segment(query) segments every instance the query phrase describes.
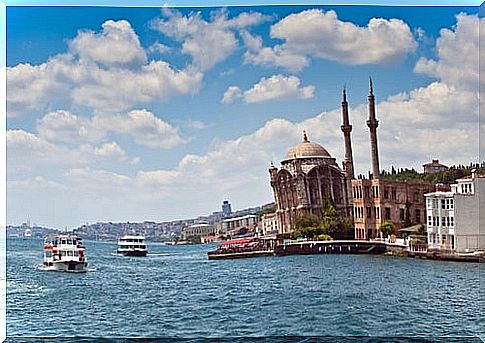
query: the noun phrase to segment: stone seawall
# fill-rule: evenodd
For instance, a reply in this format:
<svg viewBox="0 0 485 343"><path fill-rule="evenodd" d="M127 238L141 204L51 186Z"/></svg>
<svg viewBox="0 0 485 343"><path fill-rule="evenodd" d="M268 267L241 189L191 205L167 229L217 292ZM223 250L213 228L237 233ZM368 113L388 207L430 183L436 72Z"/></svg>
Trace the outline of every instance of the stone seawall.
<svg viewBox="0 0 485 343"><path fill-rule="evenodd" d="M383 254L388 250L385 242L362 241L352 240L347 241L312 241L300 242L278 245L275 247L275 256L298 255L321 254Z"/></svg>

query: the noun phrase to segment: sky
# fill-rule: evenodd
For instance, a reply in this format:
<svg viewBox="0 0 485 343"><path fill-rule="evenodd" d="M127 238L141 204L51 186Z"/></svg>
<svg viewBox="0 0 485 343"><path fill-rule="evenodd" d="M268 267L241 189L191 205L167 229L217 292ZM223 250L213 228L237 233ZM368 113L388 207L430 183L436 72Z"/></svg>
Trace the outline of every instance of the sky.
<svg viewBox="0 0 485 343"><path fill-rule="evenodd" d="M7 224L19 224L27 220L40 225L62 228L100 221L162 221L195 217L219 210L223 200L228 199L235 209L255 206L274 201L268 175L270 163L278 165L288 149L300 142L305 128L311 141L321 144L341 163L344 155L340 108L342 87L346 86L349 104L355 167L358 174L366 174L370 168L369 132L366 126L369 77L373 79L379 123L378 133L381 169L412 167L421 172L423 164L435 158L448 165L479 161L478 26L477 7L308 6L275 6L212 8L10 7L7 12Z"/></svg>

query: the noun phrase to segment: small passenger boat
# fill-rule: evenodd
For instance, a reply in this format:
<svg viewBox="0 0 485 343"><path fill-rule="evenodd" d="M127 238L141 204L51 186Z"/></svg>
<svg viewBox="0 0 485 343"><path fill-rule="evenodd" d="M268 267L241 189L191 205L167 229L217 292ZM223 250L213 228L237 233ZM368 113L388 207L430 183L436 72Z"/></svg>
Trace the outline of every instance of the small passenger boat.
<svg viewBox="0 0 485 343"><path fill-rule="evenodd" d="M87 264L86 249L80 237L67 234L59 234L61 235L49 236L45 238L43 247L44 255L43 265L49 270L71 272L86 272L88 263Z"/></svg>
<svg viewBox="0 0 485 343"><path fill-rule="evenodd" d="M117 253L126 256L146 256L148 252L145 241L145 239L143 236L131 235L127 235L120 238L118 242L118 246Z"/></svg>

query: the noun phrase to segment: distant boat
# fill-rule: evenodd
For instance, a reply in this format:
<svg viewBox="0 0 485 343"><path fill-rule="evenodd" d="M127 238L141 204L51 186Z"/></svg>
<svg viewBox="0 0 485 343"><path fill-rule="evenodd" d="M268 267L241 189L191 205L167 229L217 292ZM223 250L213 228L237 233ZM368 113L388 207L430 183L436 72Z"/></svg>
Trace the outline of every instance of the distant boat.
<svg viewBox="0 0 485 343"><path fill-rule="evenodd" d="M26 229L25 230L23 236L25 238L31 238L32 236L32 230L28 228Z"/></svg>
<svg viewBox="0 0 485 343"><path fill-rule="evenodd" d="M142 236L131 235L127 235L120 238L118 242L118 246L117 253L126 256L146 256L148 252L146 247L145 238Z"/></svg>
<svg viewBox="0 0 485 343"><path fill-rule="evenodd" d="M52 236L45 238L43 247L44 251L44 259L43 264L49 270L71 272L87 272L87 258L85 252L85 247L80 237L67 234L61 234L59 235Z"/></svg>
<svg viewBox="0 0 485 343"><path fill-rule="evenodd" d="M170 245L174 245L177 243L174 241L165 241L164 244L167 245L172 246Z"/></svg>

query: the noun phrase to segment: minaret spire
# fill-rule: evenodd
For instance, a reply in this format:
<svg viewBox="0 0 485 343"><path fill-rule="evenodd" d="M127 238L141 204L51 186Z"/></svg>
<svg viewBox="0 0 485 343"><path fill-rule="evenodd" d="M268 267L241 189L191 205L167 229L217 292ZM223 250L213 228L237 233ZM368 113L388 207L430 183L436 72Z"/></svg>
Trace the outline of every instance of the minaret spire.
<svg viewBox="0 0 485 343"><path fill-rule="evenodd" d="M354 178L354 170L352 149L351 138L352 125L350 125L348 109L348 105L346 97L346 89L344 84L343 90L342 109L342 122L341 129L344 135L345 151L344 166L344 170L348 179L351 180Z"/></svg>
<svg viewBox="0 0 485 343"><path fill-rule="evenodd" d="M380 174L377 135L378 120L376 119L375 108L375 98L373 92L373 87L372 78L369 78L369 85L370 83L368 100L369 102L369 117L367 121L367 126L369 127L370 131L371 154L372 174L372 178L379 178Z"/></svg>

